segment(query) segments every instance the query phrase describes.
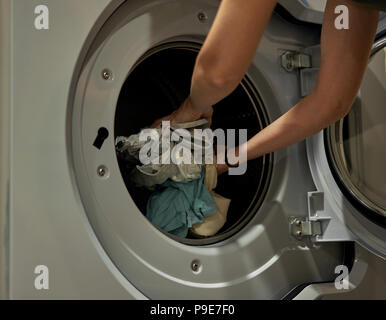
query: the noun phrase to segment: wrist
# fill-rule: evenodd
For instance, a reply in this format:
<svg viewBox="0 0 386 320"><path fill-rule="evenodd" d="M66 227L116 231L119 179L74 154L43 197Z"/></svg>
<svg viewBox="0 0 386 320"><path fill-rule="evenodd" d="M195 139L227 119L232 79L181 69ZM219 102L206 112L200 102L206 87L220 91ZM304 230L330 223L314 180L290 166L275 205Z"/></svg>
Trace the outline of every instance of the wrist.
<svg viewBox="0 0 386 320"><path fill-rule="evenodd" d="M239 147L235 147L231 149L226 149L225 158L225 164L226 164L228 168L232 168L240 166L239 165ZM230 158L232 159L229 159Z"/></svg>
<svg viewBox="0 0 386 320"><path fill-rule="evenodd" d="M186 99L189 100L190 108L196 112L199 112L200 114L204 114L210 111L212 107L211 105L207 106L208 105L201 105L197 103L194 98L191 95Z"/></svg>
<svg viewBox="0 0 386 320"><path fill-rule="evenodd" d="M195 109L192 103L190 96L184 101L184 102L182 106L183 112L192 116L193 117L198 117L201 115L201 111Z"/></svg>
<svg viewBox="0 0 386 320"><path fill-rule="evenodd" d="M217 164L216 167L218 176L219 175L220 175L224 173L229 169L227 165L225 164Z"/></svg>

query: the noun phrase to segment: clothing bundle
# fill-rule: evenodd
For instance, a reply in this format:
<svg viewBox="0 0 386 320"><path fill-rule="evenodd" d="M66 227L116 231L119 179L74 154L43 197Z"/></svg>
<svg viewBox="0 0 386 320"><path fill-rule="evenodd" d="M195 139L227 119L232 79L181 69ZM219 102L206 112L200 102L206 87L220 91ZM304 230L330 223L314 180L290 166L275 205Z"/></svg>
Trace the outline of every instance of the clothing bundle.
<svg viewBox="0 0 386 320"><path fill-rule="evenodd" d="M144 164L140 161L141 151L147 145L145 152L151 160L155 160L146 151L147 150L157 151L156 155L160 160L167 153L173 152L173 148L184 139L175 142L171 141L166 145L162 145L163 129L152 129L153 139L141 141L140 134L135 134L128 137L117 137L115 145L118 157L129 171L128 177L131 184L138 188L145 188L152 191L146 206L146 217L156 226L167 232L180 237L194 236L199 237L206 237L215 235L225 224L230 201L213 191L217 184L217 172L215 164L198 164L193 161L188 163L172 161L168 163L159 162ZM185 129L192 133L195 128L205 129L209 126L206 120L199 120L194 122L174 125L170 130ZM194 145L206 148L205 141L197 141L192 139L190 146L192 153ZM180 152L173 153L176 159L183 156ZM193 153L190 159L194 159Z"/></svg>

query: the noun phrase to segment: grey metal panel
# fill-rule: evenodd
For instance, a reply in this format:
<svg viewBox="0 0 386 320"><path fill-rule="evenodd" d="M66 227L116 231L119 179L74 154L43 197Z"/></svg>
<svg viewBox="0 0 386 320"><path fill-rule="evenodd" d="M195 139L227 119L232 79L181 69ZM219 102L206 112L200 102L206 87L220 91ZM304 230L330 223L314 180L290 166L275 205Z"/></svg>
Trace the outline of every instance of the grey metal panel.
<svg viewBox="0 0 386 320"><path fill-rule="evenodd" d="M355 244L355 258L353 266L348 276L348 288L336 289L335 284L334 283L312 284L303 289L293 300L313 300L317 299L328 300L377 299L386 299L386 286L385 261L369 252L369 251L358 244Z"/></svg>
<svg viewBox="0 0 386 320"><path fill-rule="evenodd" d="M42 1L28 0L12 1L13 9L12 19L13 35L13 67L12 140L11 204L10 257L10 299L25 299L102 298L106 299L142 297L127 280L123 278L96 240L84 214L83 208L72 179L71 166L68 160L66 145L66 124L67 100L76 63L89 33L100 16L108 6L119 2L104 0L51 0L48 4L50 11L50 29L39 31L34 29L34 8ZM35 290L34 285L34 267L41 264L48 266L50 273L50 290Z"/></svg>
<svg viewBox="0 0 386 320"><path fill-rule="evenodd" d="M330 151L332 157L336 156L326 147L324 134L323 131L307 139L307 151L311 170L318 192L324 192L325 206L320 215L329 217L329 221L325 224L323 235L317 237L318 241L355 240L363 246L375 254L385 259L386 257L386 235L384 227L372 221L364 215L362 213L360 208L356 208L355 204L349 201L342 189L338 185L330 167L327 156ZM362 105L373 110L367 110L367 114L372 114L371 112L381 113L383 109L379 101L383 101L382 98L373 100L374 96L379 97L384 96L384 89L382 81L384 77L384 55L379 52L381 55L376 59L371 59L367 69L361 89L358 95L358 99L367 99L361 102ZM377 52L380 48L384 48L386 39L384 37L377 40L373 47L373 52ZM361 201L354 189L358 187L353 184L348 190ZM376 147L378 145L374 139L370 139L365 145L370 145L374 142ZM337 124L333 124L326 133L331 136L330 130ZM362 150L358 149L358 157L362 157ZM356 112L356 106L354 105L350 113ZM383 119L374 115L369 119ZM354 166L359 169L359 163L354 161ZM364 121L368 119L367 115L359 119ZM331 166L336 166L335 160L333 160ZM373 177L381 177L378 175L373 173ZM383 129L381 122L378 129ZM382 157L382 152L376 155ZM381 186L384 181L380 178ZM374 160L372 165L377 164ZM359 128L357 123L354 125ZM366 155L371 154L367 151Z"/></svg>
<svg viewBox="0 0 386 320"><path fill-rule="evenodd" d="M72 166L72 146L66 134L71 134L71 116L68 112L69 98L76 84L85 53L99 29L121 2L104 0L53 0L49 2L51 22L50 30L38 31L33 28L33 10L40 0L13 1L12 24L14 28L13 94L12 113L12 150L10 255L10 298L144 298L127 279L131 280L152 298L178 297L182 298L203 297L229 298L233 297L256 298L276 298L284 296L292 286L308 281L324 280L331 275L331 270L341 259L341 248L340 244L304 245L289 237L288 215L307 216L307 193L315 187L308 171L305 144L300 143L277 153L273 181L264 208L238 237L220 245L203 250L183 246L161 237L150 224L134 231L141 237L145 236L150 252L150 263L144 268L144 261L114 259L114 264L108 255L125 257L132 248L110 246L99 234L97 239L84 211L82 201L88 201L80 198ZM279 57L284 50L295 50L316 44L318 37L302 27L294 26L274 17L270 22L249 73L254 83L263 94L263 99L272 120L290 108L300 99L296 73L288 73L280 68ZM50 271L50 290L38 291L33 287L34 269L37 264L46 264ZM183 279L192 279L188 266L191 257L199 255L204 263L204 270L212 270L191 281L180 281L164 275L177 274ZM181 255L167 255L160 257L154 244L161 239L163 247L172 246L181 251ZM97 227L106 234L117 231L108 224ZM160 276L160 271L178 257L178 261ZM130 214L136 216L137 210L130 203ZM235 259L236 252L242 259L242 266ZM98 120L98 115L87 120L91 123ZM162 269L154 263L160 258ZM221 279L221 271L230 277ZM191 289L204 284L202 290ZM116 31L114 24L107 31ZM96 210L97 202L91 199Z"/></svg>
<svg viewBox="0 0 386 320"><path fill-rule="evenodd" d="M129 196L121 178L114 151L114 140L112 135L105 141L102 149L98 150L91 145L100 126L113 131L114 111L119 92L128 72L139 57L154 45L170 38L179 39L194 35L196 39L204 38L210 26L198 22L196 15L199 9L205 10L210 24L215 14L214 1L203 0L178 2L170 1L147 1L146 11L142 2L127 2L105 25L84 64L75 97L73 115L73 142L77 181L88 216L102 244L122 273L148 296L152 298L280 298L296 285L308 281L319 281L331 277L331 272L340 261L342 252L340 244L325 244L316 247L312 243L300 244L289 235L288 215L307 216L307 192L314 187L308 167L304 142L277 153L272 184L265 202L249 226L234 237L223 242L209 247L195 247L183 245L169 238L154 228L142 215ZM261 95L272 119L276 118L295 104L300 98L296 73L288 73L280 68L280 53L285 49L297 50L301 47L315 44L318 36L299 26L289 27L275 15L270 21L258 52L248 73ZM202 262L202 271L198 274L191 273L190 262L197 259ZM103 163L109 170L109 177L105 179L98 177L96 168ZM101 71L108 67L114 76L112 81L105 81L101 76Z"/></svg>
<svg viewBox="0 0 386 320"><path fill-rule="evenodd" d="M0 299L8 298L8 281L9 261L8 257L9 241L8 237L9 223L9 180L10 164L9 160L10 150L9 135L10 127L10 111L9 106L11 102L11 90L10 86L11 72L10 68L12 55L11 50L11 26L10 22L11 10L11 0L0 1L0 46L1 50L0 59Z"/></svg>
<svg viewBox="0 0 386 320"><path fill-rule="evenodd" d="M353 285L351 290L341 290L335 291L335 294L324 295L322 299L325 300L343 300L366 299L372 299L376 300L379 299L386 300L386 261L374 255L366 249L356 243L355 250L355 256L356 256L353 269L349 275L349 280Z"/></svg>
<svg viewBox="0 0 386 320"><path fill-rule="evenodd" d="M321 1L315 0L307 0L303 1L299 0L279 0L279 3L292 15L297 19L303 21L312 23L321 24L323 20L323 14L325 3L327 1L319 0ZM312 5L308 4L308 2L316 2Z"/></svg>

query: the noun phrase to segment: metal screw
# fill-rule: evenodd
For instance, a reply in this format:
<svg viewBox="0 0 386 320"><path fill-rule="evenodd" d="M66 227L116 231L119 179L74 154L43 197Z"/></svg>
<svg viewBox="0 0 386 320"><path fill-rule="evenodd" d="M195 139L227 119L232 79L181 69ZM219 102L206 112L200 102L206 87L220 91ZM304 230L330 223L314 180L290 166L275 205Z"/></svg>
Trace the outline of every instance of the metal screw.
<svg viewBox="0 0 386 320"><path fill-rule="evenodd" d="M208 18L205 12L199 12L197 16L199 21L201 22L205 22Z"/></svg>
<svg viewBox="0 0 386 320"><path fill-rule="evenodd" d="M100 177L104 177L106 173L106 168L104 166L100 166L99 168L98 166L97 172Z"/></svg>
<svg viewBox="0 0 386 320"><path fill-rule="evenodd" d="M297 231L296 233L297 237L301 237L302 236L302 232L301 231Z"/></svg>
<svg viewBox="0 0 386 320"><path fill-rule="evenodd" d="M112 75L111 71L107 69L104 69L102 72L102 76L104 80L108 80L111 79Z"/></svg>
<svg viewBox="0 0 386 320"><path fill-rule="evenodd" d="M300 220L296 220L296 225L299 226L301 225L301 221Z"/></svg>
<svg viewBox="0 0 386 320"><path fill-rule="evenodd" d="M191 268L193 272L198 272L200 268L200 262L196 260L192 262L191 267Z"/></svg>

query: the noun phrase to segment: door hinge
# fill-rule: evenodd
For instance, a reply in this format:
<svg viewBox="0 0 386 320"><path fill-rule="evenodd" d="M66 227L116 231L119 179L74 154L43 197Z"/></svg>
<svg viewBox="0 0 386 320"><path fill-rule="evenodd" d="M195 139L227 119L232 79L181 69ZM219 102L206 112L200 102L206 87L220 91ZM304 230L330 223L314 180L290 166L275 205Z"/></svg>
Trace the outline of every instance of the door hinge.
<svg viewBox="0 0 386 320"><path fill-rule="evenodd" d="M306 236L310 237L314 237L320 235L322 235L322 229L321 222L319 221L312 221L302 218L298 218L292 217L290 221L290 225L291 235L297 238L297 239L301 239Z"/></svg>
<svg viewBox="0 0 386 320"><path fill-rule="evenodd" d="M319 240L323 235L324 230L331 219L331 217L325 212L324 207L324 193L319 191L313 191L307 193L308 214L307 217L290 217L290 229L291 235L295 237L299 240L306 236L313 238L313 240Z"/></svg>
<svg viewBox="0 0 386 320"><path fill-rule="evenodd" d="M281 65L286 71L291 72L295 69L306 68L311 68L312 66L311 59L311 55L310 55L303 53L296 52L290 51L286 51L288 52L284 52L281 56Z"/></svg>

